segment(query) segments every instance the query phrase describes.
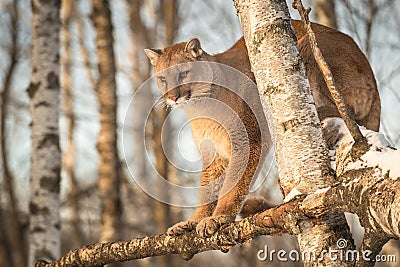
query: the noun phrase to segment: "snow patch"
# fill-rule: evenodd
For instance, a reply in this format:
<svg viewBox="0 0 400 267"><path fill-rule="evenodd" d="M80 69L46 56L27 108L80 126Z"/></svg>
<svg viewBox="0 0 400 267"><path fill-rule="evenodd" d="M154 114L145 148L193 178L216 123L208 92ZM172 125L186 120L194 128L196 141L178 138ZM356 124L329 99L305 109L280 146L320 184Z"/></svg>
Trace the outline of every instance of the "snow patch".
<svg viewBox="0 0 400 267"><path fill-rule="evenodd" d="M316 190L315 193L316 194L321 194L326 192L332 187L328 186L330 187L321 188Z"/></svg>
<svg viewBox="0 0 400 267"><path fill-rule="evenodd" d="M297 189L298 188L293 188L289 193L284 199L284 202L287 202L291 200L297 196L300 195L304 194Z"/></svg>
<svg viewBox="0 0 400 267"><path fill-rule="evenodd" d="M381 151L369 151L364 155L360 158L370 167L379 167L382 171L382 175L388 175L391 179L395 180L400 177L400 150L386 149Z"/></svg>
<svg viewBox="0 0 400 267"><path fill-rule="evenodd" d="M370 150L361 157L361 159L365 164L361 165L364 167L379 167L382 171L382 175L388 175L391 179L395 180L400 177L400 151L393 148L390 145L383 134L368 130L364 127L360 127L362 134L366 137L368 142L371 146Z"/></svg>
<svg viewBox="0 0 400 267"><path fill-rule="evenodd" d="M400 177L400 151L392 148L383 134L368 130L364 126L359 126L362 134L366 137L368 142L371 146L369 150L357 161L348 165L346 169L357 169L371 167L379 167L382 171L382 175L388 175L391 179L395 180ZM337 130L339 138L334 148L336 149L339 144L344 148L344 153L351 149L351 144L354 143L353 139L344 122L341 118L328 118L323 121L323 125L329 125L329 129ZM331 166L336 168L336 164L332 164L332 152L330 151L329 155L331 158Z"/></svg>

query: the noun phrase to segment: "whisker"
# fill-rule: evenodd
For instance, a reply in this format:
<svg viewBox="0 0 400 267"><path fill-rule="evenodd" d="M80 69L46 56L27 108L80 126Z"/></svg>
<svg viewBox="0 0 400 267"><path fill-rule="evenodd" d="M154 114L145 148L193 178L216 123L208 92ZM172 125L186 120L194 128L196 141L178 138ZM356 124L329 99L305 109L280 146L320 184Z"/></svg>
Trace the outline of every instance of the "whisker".
<svg viewBox="0 0 400 267"><path fill-rule="evenodd" d="M163 98L159 98L156 102L154 106L155 109L161 109L166 108L167 110L168 106L168 105Z"/></svg>

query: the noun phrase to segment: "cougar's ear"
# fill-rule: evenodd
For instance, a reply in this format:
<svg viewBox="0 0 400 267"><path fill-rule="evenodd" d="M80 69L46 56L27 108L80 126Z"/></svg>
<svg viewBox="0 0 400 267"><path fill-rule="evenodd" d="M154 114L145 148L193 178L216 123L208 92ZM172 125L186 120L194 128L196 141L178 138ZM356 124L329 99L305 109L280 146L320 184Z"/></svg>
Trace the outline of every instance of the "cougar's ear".
<svg viewBox="0 0 400 267"><path fill-rule="evenodd" d="M163 52L159 49L144 49L144 51L147 56L150 60L151 64L154 65L156 64L156 62L162 53Z"/></svg>
<svg viewBox="0 0 400 267"><path fill-rule="evenodd" d="M191 38L186 44L184 51L190 53L190 55L195 58L196 58L200 57L203 53L199 39L195 38Z"/></svg>

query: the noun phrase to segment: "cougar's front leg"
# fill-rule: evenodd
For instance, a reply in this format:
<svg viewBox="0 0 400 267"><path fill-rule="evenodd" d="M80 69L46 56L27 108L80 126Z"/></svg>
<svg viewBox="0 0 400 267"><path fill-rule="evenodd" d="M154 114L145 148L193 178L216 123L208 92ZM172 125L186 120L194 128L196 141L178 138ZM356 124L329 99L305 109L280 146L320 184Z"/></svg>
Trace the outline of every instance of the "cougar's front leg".
<svg viewBox="0 0 400 267"><path fill-rule="evenodd" d="M170 235L177 235L187 231L194 230L198 222L207 217L211 216L214 210L217 203L219 192L223 184L224 176L225 163L221 160L215 159L211 165L206 167L202 172L200 180L199 197L198 202L198 206L195 212L188 221L180 222L174 225L168 229L167 233Z"/></svg>
<svg viewBox="0 0 400 267"><path fill-rule="evenodd" d="M200 221L196 227L196 230L199 236L208 237L215 233L223 225L232 222L240 210L243 201L248 194L250 185L253 178L256 174L257 169L260 158L261 148L257 145L250 145L249 156L247 160L243 158L242 151L237 151L233 153L231 161L226 171L226 175L223 186L220 191L219 199L215 209L211 217L207 217ZM237 176L241 174L241 178Z"/></svg>

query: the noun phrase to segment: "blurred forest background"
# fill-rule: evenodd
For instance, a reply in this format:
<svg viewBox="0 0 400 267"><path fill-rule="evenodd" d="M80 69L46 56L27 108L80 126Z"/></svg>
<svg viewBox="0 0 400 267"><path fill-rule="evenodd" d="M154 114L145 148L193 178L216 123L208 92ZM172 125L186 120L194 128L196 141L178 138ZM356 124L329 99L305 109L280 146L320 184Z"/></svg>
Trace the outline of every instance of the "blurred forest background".
<svg viewBox="0 0 400 267"><path fill-rule="evenodd" d="M102 160L98 137L101 128L100 107L110 100L102 98L97 87L100 76L96 40L96 31L92 16L93 4L91 0L63 0L61 9L60 52L61 72L59 77L61 86L60 127L60 142L62 154L61 190L61 226L62 252L98 241L126 239L162 233L174 223L187 219L194 210L176 207L159 202L144 192L132 178L132 173L150 182L152 187L163 190L152 177L154 170L170 181L195 186L199 172L187 172L170 164L165 154L170 158L196 158L196 152L190 138L190 131L179 128L185 121L181 113L173 115L167 126L162 123L169 114L167 110L157 109L147 116L158 95L157 89L147 90L131 113L125 115L132 96L142 83L151 76L151 67L143 52L144 48L161 48L177 42L187 41L191 37L199 37L205 51L212 54L226 50L241 36L241 29L231 0L119 0L109 1L112 29L115 87L117 115L114 128L117 139L115 155L109 162ZM25 266L27 262L30 209L31 120L27 90L31 80L32 13L30 0L0 0L0 58L1 122L0 229L0 266ZM303 3L313 8L312 19L336 28L352 36L368 58L376 75L382 103L381 131L396 148L400 146L400 2L395 0L308 0ZM186 263L177 256L167 256L141 260L123 265L124 266L265 266L257 257L257 252L267 244L269 249L296 248L295 240L288 237L259 237L250 244L234 248L227 254L212 251L198 255ZM269 196L274 203L281 201L278 188L273 179L269 179L256 193ZM102 168L107 164L114 165L112 188L105 188ZM400 260L399 244L391 241L386 248ZM146 118L146 149L136 144L143 141L143 119L138 118ZM272 266L298 266L298 263L277 263ZM272 168L268 177L276 176L276 168ZM112 206L112 210L103 208L108 204ZM173 199L180 196L166 196ZM293 17L298 17L292 9Z"/></svg>

